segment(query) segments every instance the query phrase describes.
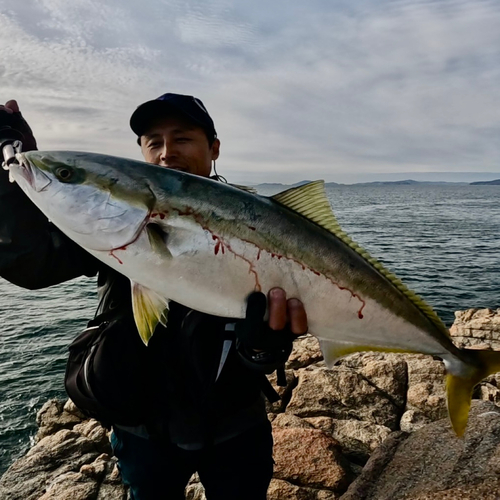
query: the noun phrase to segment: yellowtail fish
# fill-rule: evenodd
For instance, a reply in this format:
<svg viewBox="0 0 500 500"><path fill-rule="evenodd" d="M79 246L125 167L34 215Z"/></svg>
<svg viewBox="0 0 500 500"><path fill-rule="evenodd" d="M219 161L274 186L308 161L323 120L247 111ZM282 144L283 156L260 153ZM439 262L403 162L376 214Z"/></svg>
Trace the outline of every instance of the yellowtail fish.
<svg viewBox="0 0 500 500"><path fill-rule="evenodd" d="M70 238L97 258L130 279L135 319L142 339L147 344L158 322L166 325L169 299L209 314L235 318L244 318L247 296L253 291L267 292L274 287L282 287L289 296L302 300L308 315L309 331L318 338L327 364L331 366L338 358L357 351L423 353L442 358L447 370L447 397L449 413L454 430L460 437L465 431L473 387L489 374L500 371L500 352L458 349L450 339L447 329L433 309L343 232L332 212L321 180L269 197L258 196L223 183L142 162L91 153L33 151L18 156L18 164L10 167L12 177L46 216Z"/></svg>

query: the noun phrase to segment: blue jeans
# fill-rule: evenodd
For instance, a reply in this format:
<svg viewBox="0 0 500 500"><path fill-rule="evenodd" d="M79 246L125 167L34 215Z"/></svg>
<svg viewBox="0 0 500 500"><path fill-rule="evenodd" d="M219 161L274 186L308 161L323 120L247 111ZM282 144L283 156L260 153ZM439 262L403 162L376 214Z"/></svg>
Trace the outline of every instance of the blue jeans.
<svg viewBox="0 0 500 500"><path fill-rule="evenodd" d="M272 448L273 444L270 423L266 421L233 438L202 450L187 451L169 442L142 438L118 428L113 429L111 440L114 453L118 460L123 482L130 487L131 500L184 500L184 490L192 474L197 471L205 488L207 500L265 500L267 491L273 472Z"/></svg>

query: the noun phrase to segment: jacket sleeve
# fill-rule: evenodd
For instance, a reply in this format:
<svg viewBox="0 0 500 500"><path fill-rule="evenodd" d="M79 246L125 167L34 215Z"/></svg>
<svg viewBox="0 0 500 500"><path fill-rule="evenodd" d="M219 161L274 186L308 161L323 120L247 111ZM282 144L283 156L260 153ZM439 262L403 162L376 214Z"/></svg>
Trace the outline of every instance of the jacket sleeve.
<svg viewBox="0 0 500 500"><path fill-rule="evenodd" d="M37 289L60 283L82 275L93 276L97 273L99 266L99 261L73 242L54 226L20 189L17 184L13 184L8 181L8 173L0 169L0 276L21 287L31 289Z"/></svg>

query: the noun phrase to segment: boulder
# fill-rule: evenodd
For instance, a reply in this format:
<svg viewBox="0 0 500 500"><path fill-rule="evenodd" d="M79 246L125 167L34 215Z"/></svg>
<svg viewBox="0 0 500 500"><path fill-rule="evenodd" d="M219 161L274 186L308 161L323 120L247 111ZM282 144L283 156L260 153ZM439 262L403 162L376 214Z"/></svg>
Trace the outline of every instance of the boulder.
<svg viewBox="0 0 500 500"><path fill-rule="evenodd" d="M279 427L273 426L274 443L274 458L275 462L274 477L287 481L297 486L304 486L319 489L328 490L338 493L344 492L352 478L348 462L341 454L339 444L331 437L316 429L311 429L292 427Z"/></svg>
<svg viewBox="0 0 500 500"><path fill-rule="evenodd" d="M451 429L447 418L430 424L410 434L399 432L394 433L373 453L361 474L350 486L348 490L340 499L345 500L392 500L457 499L480 500L497 498L500 490L500 408L490 402L475 401L471 410L467 429L463 438L457 438Z"/></svg>
<svg viewBox="0 0 500 500"><path fill-rule="evenodd" d="M267 500L336 500L340 497L332 491L297 486L286 481L278 479L273 479L269 487L267 495Z"/></svg>
<svg viewBox="0 0 500 500"><path fill-rule="evenodd" d="M82 421L87 419L88 418L75 404L71 399L68 399L65 403L63 407L63 410L68 413L77 417Z"/></svg>
<svg viewBox="0 0 500 500"><path fill-rule="evenodd" d="M205 490L202 484L198 481L199 482L193 482L189 484L186 488L185 493L185 500L206 500Z"/></svg>
<svg viewBox="0 0 500 500"><path fill-rule="evenodd" d="M396 406L386 393L380 390L354 369L344 366L336 366L332 369L309 367L298 371L298 384L285 411L304 418L322 416L347 420L363 420L394 429L398 427L401 409Z"/></svg>
<svg viewBox="0 0 500 500"><path fill-rule="evenodd" d="M350 461L360 464L364 464L368 459L371 453L387 438L392 430L387 427L364 421L352 420L341 420L324 417L313 417L304 419L308 424L312 424L315 428L322 430L325 434L330 435L338 442L341 447L342 452Z"/></svg>
<svg viewBox="0 0 500 500"><path fill-rule="evenodd" d="M74 425L81 422L82 420L81 416L77 413L66 411L66 405L62 401L55 399L51 399L44 404L37 414L36 421L38 426L38 430L35 441L39 441L46 436L51 435L61 429L72 429ZM67 405L70 410L72 409L71 405Z"/></svg>
<svg viewBox="0 0 500 500"><path fill-rule="evenodd" d="M426 415L420 411L416 410L407 410L402 416L400 422L400 430L407 432L412 432L426 425L432 421Z"/></svg>
<svg viewBox="0 0 500 500"><path fill-rule="evenodd" d="M96 447L104 453L112 454L112 451L108 432L99 422L94 419L90 419L82 422L78 424L73 427L73 431L77 432L91 440L96 443Z"/></svg>
<svg viewBox="0 0 500 500"><path fill-rule="evenodd" d="M390 400L403 412L406 400L406 395L408 382L407 363L404 355L398 354L374 352L368 352L364 353L355 353L339 361L340 366L345 366L354 370L361 375L373 386Z"/></svg>
<svg viewBox="0 0 500 500"><path fill-rule="evenodd" d="M111 450L107 432L96 420L83 421L70 418L71 413L64 411L64 403L52 400L45 404L36 419L43 425L44 431L38 435L44 435L51 428L55 433L40 437L37 443L22 457L13 463L0 480L0 500L60 500L64 499L87 500L125 500L127 491L122 484L116 465L116 460L110 456ZM71 425L73 429L64 428L57 430L60 425Z"/></svg>
<svg viewBox="0 0 500 500"><path fill-rule="evenodd" d="M290 413L281 413L283 414L278 414L271 424L275 427L285 427L306 428L314 428L314 426L306 420L296 416Z"/></svg>
<svg viewBox="0 0 500 500"><path fill-rule="evenodd" d="M468 310L455 312L455 321L450 329L450 333L460 347L468 347L482 345L486 344L495 350L500 350L500 309L493 310L491 309L470 309Z"/></svg>
<svg viewBox="0 0 500 500"><path fill-rule="evenodd" d="M47 484L46 492L38 500L88 500L92 499L101 500L126 500L127 496L126 489L122 486L115 461L105 454L101 454L93 463L84 465L81 467L79 472L68 472L60 475Z"/></svg>
<svg viewBox="0 0 500 500"><path fill-rule="evenodd" d="M295 369L303 368L310 365L318 363L323 360L323 356L317 338L309 334L300 337L294 341L292 352L286 364L287 369Z"/></svg>
<svg viewBox="0 0 500 500"><path fill-rule="evenodd" d="M416 410L431 421L442 419L447 415L446 398L445 379L446 373L443 362L426 355L408 355L405 357L408 368L408 386L406 406L406 410Z"/></svg>

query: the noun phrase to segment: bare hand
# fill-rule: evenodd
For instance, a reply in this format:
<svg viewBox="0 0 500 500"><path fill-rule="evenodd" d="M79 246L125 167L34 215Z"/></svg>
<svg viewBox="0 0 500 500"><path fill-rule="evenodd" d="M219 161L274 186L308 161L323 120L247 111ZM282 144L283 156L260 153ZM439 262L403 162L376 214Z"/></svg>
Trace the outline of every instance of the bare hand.
<svg viewBox="0 0 500 500"><path fill-rule="evenodd" d="M285 291L280 288L274 288L269 291L268 296L269 318L268 323L270 328L274 330L283 330L288 322L292 332L296 335L301 335L307 333L308 329L307 319L307 315L302 302L297 299L293 298L287 300Z"/></svg>

